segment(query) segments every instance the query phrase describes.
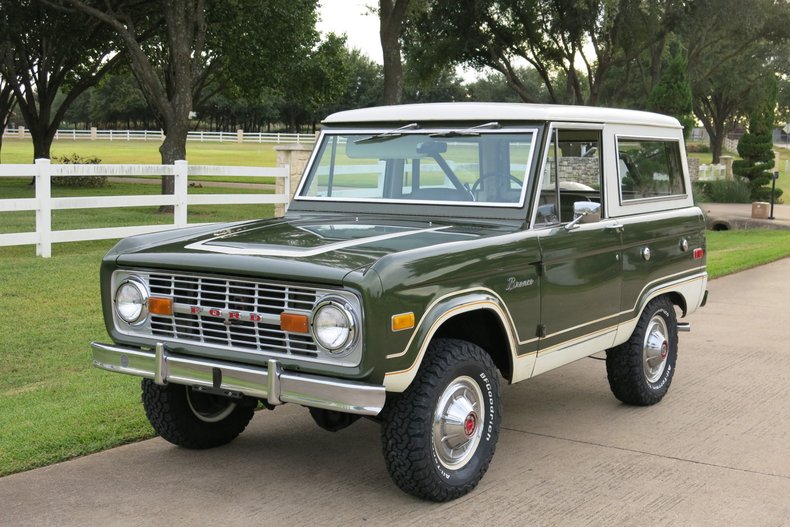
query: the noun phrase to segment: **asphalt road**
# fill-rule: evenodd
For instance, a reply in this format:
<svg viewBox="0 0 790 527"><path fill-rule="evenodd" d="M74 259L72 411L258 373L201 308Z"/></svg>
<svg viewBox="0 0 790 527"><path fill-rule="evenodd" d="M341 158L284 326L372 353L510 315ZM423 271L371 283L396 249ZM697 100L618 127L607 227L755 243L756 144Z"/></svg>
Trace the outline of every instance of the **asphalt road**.
<svg viewBox="0 0 790 527"><path fill-rule="evenodd" d="M790 258L773 264L711 282L709 304L691 317L693 332L681 334L678 369L668 396L657 406L643 409L621 405L609 393L603 362L587 358L529 381L504 388L504 427L491 468L479 487L471 495L447 504L424 503L401 493L389 480L381 457L378 425L363 420L335 435L314 426L306 410L292 405L257 414L247 431L232 444L210 451L188 451L172 446L159 438L0 479L0 525L104 526L109 525L443 525L748 526L790 526L790 313Z"/></svg>

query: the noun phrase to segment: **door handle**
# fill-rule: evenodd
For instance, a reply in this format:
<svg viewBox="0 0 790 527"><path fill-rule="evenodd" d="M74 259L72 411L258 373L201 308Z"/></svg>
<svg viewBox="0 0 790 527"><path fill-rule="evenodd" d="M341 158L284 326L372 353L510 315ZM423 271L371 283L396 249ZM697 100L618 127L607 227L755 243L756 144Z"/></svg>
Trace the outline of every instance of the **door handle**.
<svg viewBox="0 0 790 527"><path fill-rule="evenodd" d="M624 232L624 225L623 225L619 223L615 223L617 224L610 225L605 228L605 231L610 232L617 234Z"/></svg>

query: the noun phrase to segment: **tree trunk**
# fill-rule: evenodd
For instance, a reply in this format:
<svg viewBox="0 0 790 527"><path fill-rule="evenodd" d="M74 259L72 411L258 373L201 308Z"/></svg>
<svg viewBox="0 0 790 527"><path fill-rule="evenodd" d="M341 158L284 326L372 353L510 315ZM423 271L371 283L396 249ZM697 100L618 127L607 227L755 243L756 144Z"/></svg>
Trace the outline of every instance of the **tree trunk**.
<svg viewBox="0 0 790 527"><path fill-rule="evenodd" d="M406 11L410 0L380 0L379 5L380 29L380 38L383 55L384 88L383 101L385 105L397 104L401 102L403 89L403 72L401 58L400 38Z"/></svg>
<svg viewBox="0 0 790 527"><path fill-rule="evenodd" d="M188 130L188 120L185 122L167 126L166 136L159 149L161 157L161 161L163 165L172 165L176 160L186 160L186 141ZM174 193L174 176L162 176L161 191L163 195ZM160 212L172 211L172 207L161 207Z"/></svg>
<svg viewBox="0 0 790 527"><path fill-rule="evenodd" d="M710 135L710 147L712 155L712 164L719 164L721 156L723 152L723 144L725 136L723 129L723 124L717 123L716 130L714 134Z"/></svg>

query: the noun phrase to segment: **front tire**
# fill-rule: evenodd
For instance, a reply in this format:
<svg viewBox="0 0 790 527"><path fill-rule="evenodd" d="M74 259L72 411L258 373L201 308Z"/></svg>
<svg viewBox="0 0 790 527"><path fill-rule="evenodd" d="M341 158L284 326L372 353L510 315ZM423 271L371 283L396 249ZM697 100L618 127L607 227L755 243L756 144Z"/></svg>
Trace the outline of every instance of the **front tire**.
<svg viewBox="0 0 790 527"><path fill-rule="evenodd" d="M394 482L405 492L424 499L441 502L459 498L475 488L487 470L495 450L501 419L501 408L497 370L491 358L483 349L469 342L451 339L439 339L431 342L415 379L406 391L392 398L385 409L382 433L384 455L388 471Z"/></svg>
<svg viewBox="0 0 790 527"><path fill-rule="evenodd" d="M607 351L606 360L607 374L611 390L617 399L627 404L645 406L658 403L667 393L673 378L677 359L678 346L677 322L673 303L666 297L660 297L651 301L644 310L630 339L626 342Z"/></svg>
<svg viewBox="0 0 790 527"><path fill-rule="evenodd" d="M142 379L142 399L147 418L155 430L161 437L174 444L188 449L205 449L227 444L238 436L246 427L253 416L257 401L250 399L232 399L216 395L199 392L187 386L176 384L158 385L148 379Z"/></svg>

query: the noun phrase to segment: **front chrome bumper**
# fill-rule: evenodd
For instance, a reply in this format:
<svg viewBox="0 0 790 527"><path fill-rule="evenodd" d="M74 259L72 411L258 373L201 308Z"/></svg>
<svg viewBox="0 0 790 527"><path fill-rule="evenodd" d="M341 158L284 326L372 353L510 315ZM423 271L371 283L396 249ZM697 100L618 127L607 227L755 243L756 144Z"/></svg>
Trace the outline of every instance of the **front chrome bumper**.
<svg viewBox="0 0 790 527"><path fill-rule="evenodd" d="M167 352L162 344L157 344L155 351L92 342L93 365L102 369L148 378L159 384L172 383L205 388L260 398L274 405L290 402L306 406L362 415L377 415L383 408L385 401L385 388L381 386L302 373L286 372L276 360L270 359L266 368L171 354Z"/></svg>

